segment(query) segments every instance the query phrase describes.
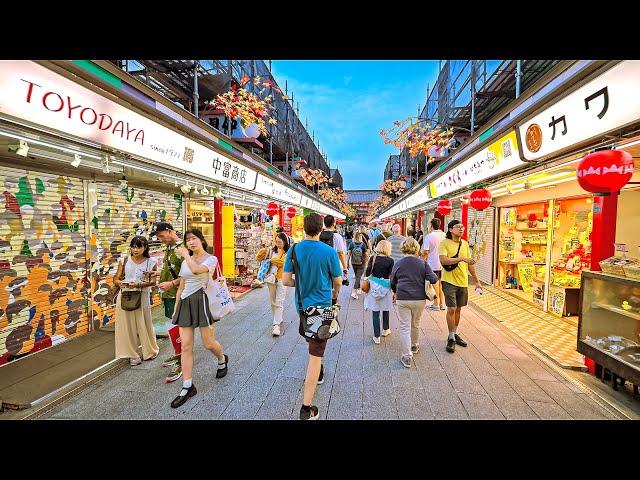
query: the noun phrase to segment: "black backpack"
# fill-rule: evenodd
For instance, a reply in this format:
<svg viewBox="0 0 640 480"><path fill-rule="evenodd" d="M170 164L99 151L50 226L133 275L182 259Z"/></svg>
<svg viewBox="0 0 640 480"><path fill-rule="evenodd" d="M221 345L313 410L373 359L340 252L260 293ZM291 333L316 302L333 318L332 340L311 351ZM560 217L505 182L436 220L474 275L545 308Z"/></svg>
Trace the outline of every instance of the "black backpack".
<svg viewBox="0 0 640 480"><path fill-rule="evenodd" d="M351 261L352 265L359 266L363 265L364 257L364 245L361 243L353 243Z"/></svg>
<svg viewBox="0 0 640 480"><path fill-rule="evenodd" d="M319 240L333 248L333 244L334 234L332 231L324 230L321 232Z"/></svg>

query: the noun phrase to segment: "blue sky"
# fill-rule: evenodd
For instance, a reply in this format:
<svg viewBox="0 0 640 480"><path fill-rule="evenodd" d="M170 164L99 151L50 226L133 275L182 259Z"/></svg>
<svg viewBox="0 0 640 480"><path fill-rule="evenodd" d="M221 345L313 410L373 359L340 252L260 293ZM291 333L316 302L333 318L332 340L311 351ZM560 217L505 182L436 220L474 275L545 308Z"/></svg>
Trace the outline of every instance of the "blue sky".
<svg viewBox="0 0 640 480"><path fill-rule="evenodd" d="M391 128L393 121L417 115L418 105L425 106L427 84L434 85L437 77L438 61L288 61L272 61L272 72L279 86L284 90L286 79L288 83L289 97L293 91L295 106L299 105L300 116L302 123L307 117L310 134L313 129L322 149L326 152L332 168L338 167L343 177L345 189L364 189L377 188L382 181L384 169L389 155L398 153L398 149L384 143L378 133L381 128Z"/></svg>

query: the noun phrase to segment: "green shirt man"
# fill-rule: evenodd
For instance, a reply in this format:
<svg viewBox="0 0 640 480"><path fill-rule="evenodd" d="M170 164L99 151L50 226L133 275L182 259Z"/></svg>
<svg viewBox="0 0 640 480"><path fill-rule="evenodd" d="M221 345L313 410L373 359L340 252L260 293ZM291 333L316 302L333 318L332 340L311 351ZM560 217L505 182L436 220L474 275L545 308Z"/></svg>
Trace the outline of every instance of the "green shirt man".
<svg viewBox="0 0 640 480"><path fill-rule="evenodd" d="M180 255L177 254L176 249L183 244L171 224L164 222L159 222L156 227L156 235L159 240L167 246L163 260L163 264L160 273L160 282L159 287L162 291L161 296L163 301L166 317L171 318L174 310L179 282L178 277L183 259Z"/></svg>

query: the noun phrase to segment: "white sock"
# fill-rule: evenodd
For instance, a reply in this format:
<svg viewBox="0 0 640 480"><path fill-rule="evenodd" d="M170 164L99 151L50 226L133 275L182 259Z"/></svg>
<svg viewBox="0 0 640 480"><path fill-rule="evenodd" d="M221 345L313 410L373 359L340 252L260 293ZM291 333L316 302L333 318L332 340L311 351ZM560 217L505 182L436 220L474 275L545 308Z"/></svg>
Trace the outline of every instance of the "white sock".
<svg viewBox="0 0 640 480"><path fill-rule="evenodd" d="M226 366L226 358L225 356L225 360L221 361L218 358L218 370L224 369Z"/></svg>
<svg viewBox="0 0 640 480"><path fill-rule="evenodd" d="M192 385L192 379L186 380L187 379L183 380L183 388L180 393L180 396L185 396L187 393L185 389L187 389L191 387Z"/></svg>
<svg viewBox="0 0 640 480"><path fill-rule="evenodd" d="M449 335L449 339L454 340L455 340L455 330L454 332L450 332Z"/></svg>

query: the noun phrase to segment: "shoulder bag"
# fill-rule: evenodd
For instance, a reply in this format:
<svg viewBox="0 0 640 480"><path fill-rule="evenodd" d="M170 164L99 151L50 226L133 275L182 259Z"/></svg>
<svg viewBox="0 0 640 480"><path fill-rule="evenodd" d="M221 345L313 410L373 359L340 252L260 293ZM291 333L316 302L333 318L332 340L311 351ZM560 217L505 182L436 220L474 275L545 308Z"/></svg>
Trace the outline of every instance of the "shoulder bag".
<svg viewBox="0 0 640 480"><path fill-rule="evenodd" d="M361 278L360 284L360 288L363 292L368 293L370 290L370 283L369 276L365 276ZM373 270L377 256L375 254L372 260L371 271L370 275L372 275L373 274Z"/></svg>
<svg viewBox="0 0 640 480"><path fill-rule="evenodd" d="M451 271L455 270L458 266L458 263L451 265L442 265L443 269L444 269L447 271ZM457 258L459 254L462 242L462 239L459 243L458 248L456 254L452 257L449 258Z"/></svg>
<svg viewBox="0 0 640 480"><path fill-rule="evenodd" d="M337 304L330 307L320 306L313 306L303 309L299 283L300 273L295 252L295 244L292 248L291 258L295 277L295 287L298 304L298 310L300 321L299 334L306 338L316 340L326 340L331 338L340 332L340 326L338 320L338 312L340 308ZM331 275L329 277L331 282Z"/></svg>
<svg viewBox="0 0 640 480"><path fill-rule="evenodd" d="M127 311L135 311L141 307L142 289L137 290L122 290L120 298L121 306L122 310ZM126 264L128 257L124 260L123 269L123 274L125 274ZM149 260L147 260L147 270L148 266Z"/></svg>

